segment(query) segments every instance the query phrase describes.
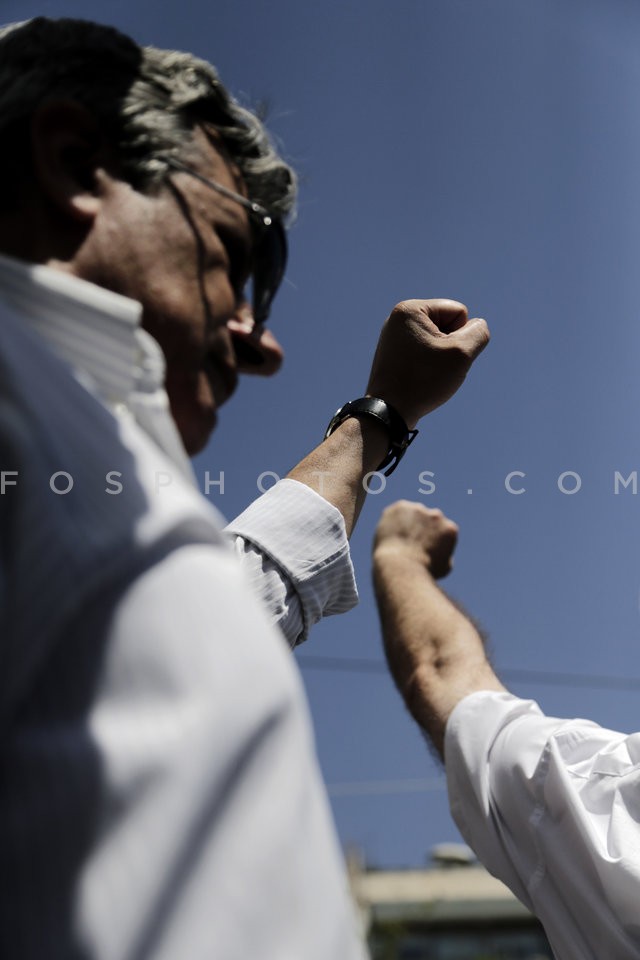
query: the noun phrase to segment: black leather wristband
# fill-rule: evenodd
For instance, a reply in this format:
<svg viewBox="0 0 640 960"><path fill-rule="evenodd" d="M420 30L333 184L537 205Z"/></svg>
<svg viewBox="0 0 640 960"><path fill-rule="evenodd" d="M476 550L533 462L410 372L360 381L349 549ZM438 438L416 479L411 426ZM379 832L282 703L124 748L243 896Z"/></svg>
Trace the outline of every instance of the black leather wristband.
<svg viewBox="0 0 640 960"><path fill-rule="evenodd" d="M393 472L417 434L418 430L409 430L402 416L389 404L378 398L364 397L348 402L338 410L330 422L325 435L326 440L345 419L355 416L368 416L377 419L388 429L390 443L387 455L378 467L376 472L383 471L385 476L390 476Z"/></svg>

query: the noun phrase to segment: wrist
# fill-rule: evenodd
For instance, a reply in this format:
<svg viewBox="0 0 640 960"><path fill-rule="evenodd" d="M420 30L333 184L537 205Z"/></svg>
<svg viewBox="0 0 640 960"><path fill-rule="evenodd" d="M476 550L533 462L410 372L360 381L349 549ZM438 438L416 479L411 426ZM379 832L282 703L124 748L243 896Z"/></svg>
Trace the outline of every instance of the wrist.
<svg viewBox="0 0 640 960"><path fill-rule="evenodd" d="M374 546L372 555L374 565L379 567L390 566L418 566L431 575L432 557L420 544L412 542L400 537L389 537Z"/></svg>
<svg viewBox="0 0 640 960"><path fill-rule="evenodd" d="M389 404L380 398L366 396L348 402L339 408L331 420L325 433L325 440L334 434L337 429L349 419L372 420L384 427L387 438L386 454L374 469L377 472L383 472L388 478L395 469L417 434L418 430L409 430L402 416Z"/></svg>
<svg viewBox="0 0 640 960"><path fill-rule="evenodd" d="M359 444L361 449L363 473L374 471L385 455L389 446L388 433L383 423L370 417L358 417L354 416L346 419L336 427L330 438L338 438L353 447L354 444Z"/></svg>

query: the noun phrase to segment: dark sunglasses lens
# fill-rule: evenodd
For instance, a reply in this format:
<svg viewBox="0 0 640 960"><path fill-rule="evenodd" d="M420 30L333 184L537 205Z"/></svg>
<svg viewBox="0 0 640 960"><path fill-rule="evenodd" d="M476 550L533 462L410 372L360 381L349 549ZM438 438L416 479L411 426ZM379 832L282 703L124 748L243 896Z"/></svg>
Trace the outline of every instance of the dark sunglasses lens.
<svg viewBox="0 0 640 960"><path fill-rule="evenodd" d="M286 267L287 257L287 243L284 228L278 221L274 221L271 225L261 230L257 239L254 251L253 294L253 310L255 323L265 323L269 315L271 305L283 278Z"/></svg>

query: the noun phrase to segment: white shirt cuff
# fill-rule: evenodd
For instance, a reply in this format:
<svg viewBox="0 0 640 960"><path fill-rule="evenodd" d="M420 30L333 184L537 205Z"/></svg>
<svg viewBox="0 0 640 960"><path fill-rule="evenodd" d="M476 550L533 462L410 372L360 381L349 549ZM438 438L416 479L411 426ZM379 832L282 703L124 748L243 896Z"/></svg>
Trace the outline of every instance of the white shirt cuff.
<svg viewBox="0 0 640 960"><path fill-rule="evenodd" d="M228 534L252 544L281 571L293 588L301 606L302 616L302 630L295 642L305 640L311 626L325 616L346 612L358 603L358 595L343 517L338 510L305 484L289 479L283 479L253 503L225 529ZM270 605L268 596L262 598Z"/></svg>

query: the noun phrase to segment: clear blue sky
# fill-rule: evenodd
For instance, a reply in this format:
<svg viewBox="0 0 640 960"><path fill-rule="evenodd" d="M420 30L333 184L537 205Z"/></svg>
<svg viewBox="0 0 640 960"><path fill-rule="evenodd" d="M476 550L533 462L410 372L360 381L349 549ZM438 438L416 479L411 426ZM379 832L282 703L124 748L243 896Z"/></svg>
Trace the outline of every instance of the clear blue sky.
<svg viewBox="0 0 640 960"><path fill-rule="evenodd" d="M287 350L287 363L277 381L244 383L196 469L225 472L225 492L212 497L229 518L255 497L257 476L270 469L282 475L318 440L336 407L362 393L379 326L396 301L410 297L450 296L490 323L494 339L457 398L423 424L420 436L382 494L371 497L352 544L362 598L357 611L319 626L299 655L315 724L319 753L342 842L359 846L375 865L420 865L435 842L458 838L447 808L442 774L406 715L384 669L336 669L335 659L381 662L380 638L369 585L369 544L382 506L401 496L441 507L462 526L457 565L448 587L490 632L494 662L515 693L534 697L551 715L584 715L614 729L637 730L640 699L640 600L639 498L630 487L614 494L614 475L640 471L638 432L640 344L640 7L632 0L327 0L320 5L291 0L156 1L0 0L0 22L43 14L82 16L113 23L142 42L191 50L215 63L229 88L250 102L269 101L271 125L302 176L301 198L286 286L277 301L273 322ZM572 496L558 490L558 478L567 470L579 476L582 488ZM434 471L436 493L421 495L419 473ZM628 686L571 680L571 676L622 678ZM524 494L508 494L504 478L514 470L527 474L512 481ZM541 672L510 682L514 670Z"/></svg>

